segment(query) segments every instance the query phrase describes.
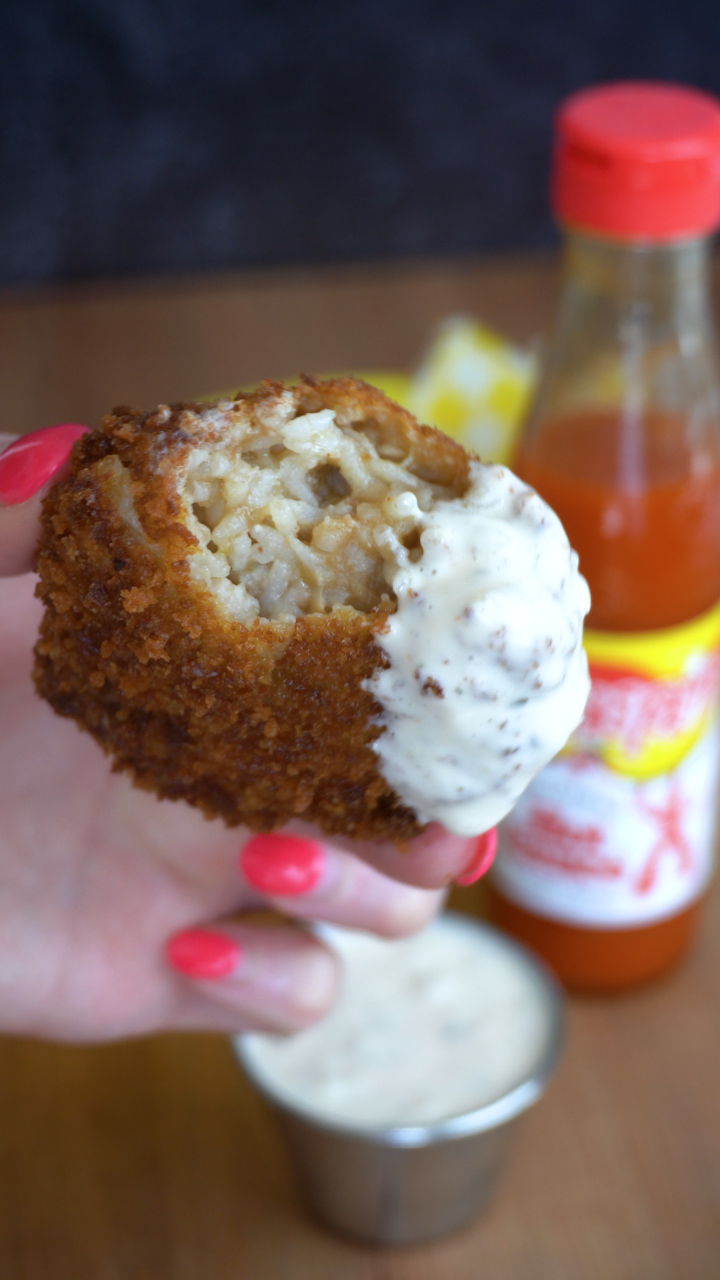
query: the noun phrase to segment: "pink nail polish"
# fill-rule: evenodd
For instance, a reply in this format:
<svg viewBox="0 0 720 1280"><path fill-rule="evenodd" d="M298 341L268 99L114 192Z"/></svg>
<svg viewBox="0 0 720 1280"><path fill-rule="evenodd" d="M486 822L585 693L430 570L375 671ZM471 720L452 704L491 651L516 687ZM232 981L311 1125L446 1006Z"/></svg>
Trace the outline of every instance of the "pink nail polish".
<svg viewBox="0 0 720 1280"><path fill-rule="evenodd" d="M198 928L183 931L176 934L168 941L165 952L167 961L173 969L185 976L202 979L218 979L229 976L237 967L242 957L242 951L238 944L226 936L207 930Z"/></svg>
<svg viewBox="0 0 720 1280"><path fill-rule="evenodd" d="M267 895L277 897L293 896L308 893L318 885L324 871L325 857L322 845L311 840L278 833L267 833L253 836L245 845L240 856L240 869L245 878L254 888Z"/></svg>
<svg viewBox="0 0 720 1280"><path fill-rule="evenodd" d="M40 429L16 440L0 455L0 502L6 505L15 505L27 500L40 490L60 469L68 459L73 443L89 429L79 424L67 423Z"/></svg>
<svg viewBox="0 0 720 1280"><path fill-rule="evenodd" d="M455 878L454 883L462 887L468 886L474 883L487 873L493 862L496 854L498 837L496 827L477 838L473 857L463 872Z"/></svg>

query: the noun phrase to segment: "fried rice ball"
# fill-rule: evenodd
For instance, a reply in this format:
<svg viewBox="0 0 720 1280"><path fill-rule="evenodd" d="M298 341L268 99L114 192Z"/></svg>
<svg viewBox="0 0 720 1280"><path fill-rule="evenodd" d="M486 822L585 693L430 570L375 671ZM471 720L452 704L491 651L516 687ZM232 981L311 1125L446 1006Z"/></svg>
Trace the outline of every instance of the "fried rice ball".
<svg viewBox="0 0 720 1280"><path fill-rule="evenodd" d="M267 831L300 817L330 834L403 841L423 826L384 780L373 748L381 708L363 685L387 659L374 639L397 606L390 584L399 544L420 556L418 516L409 515L400 495L412 491L421 513L467 490L469 457L458 444L416 420L377 390L357 380L305 378L296 386L265 382L258 390L215 402L163 405L148 414L120 407L74 445L70 472L45 498L37 566L45 611L35 652L35 687L54 709L89 731L135 783L165 798L182 799L227 822Z"/></svg>

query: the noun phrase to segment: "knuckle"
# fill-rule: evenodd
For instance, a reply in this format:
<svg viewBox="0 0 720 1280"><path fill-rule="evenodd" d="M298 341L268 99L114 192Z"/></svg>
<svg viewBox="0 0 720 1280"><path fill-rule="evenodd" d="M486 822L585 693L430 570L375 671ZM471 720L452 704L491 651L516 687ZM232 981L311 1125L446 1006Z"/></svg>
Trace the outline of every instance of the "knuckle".
<svg viewBox="0 0 720 1280"><path fill-rule="evenodd" d="M411 935L426 926L438 910L442 900L441 894L431 891L421 890L413 888L394 893L383 905L374 927L376 932L384 937L397 939Z"/></svg>
<svg viewBox="0 0 720 1280"><path fill-rule="evenodd" d="M339 969L334 957L323 948L318 947L304 957L301 968L298 972L291 1003L290 1014L298 1028L309 1026L327 1013L334 1002L338 992L339 982Z"/></svg>

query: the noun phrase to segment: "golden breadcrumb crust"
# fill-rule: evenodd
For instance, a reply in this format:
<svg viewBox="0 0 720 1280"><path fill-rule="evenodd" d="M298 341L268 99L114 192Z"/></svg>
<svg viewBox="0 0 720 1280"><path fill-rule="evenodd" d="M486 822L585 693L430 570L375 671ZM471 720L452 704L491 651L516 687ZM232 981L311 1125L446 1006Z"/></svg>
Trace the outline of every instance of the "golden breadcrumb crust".
<svg viewBox="0 0 720 1280"><path fill-rule="evenodd" d="M204 418L208 405L176 404L147 414L120 407L74 445L70 475L52 488L44 503L37 567L40 579L37 591L45 606L33 671L37 690L59 714L73 717L114 759L114 768L129 771L135 783L167 798L180 798L227 822L266 831L299 816L326 831L359 838L404 840L421 830L419 822L383 779L371 743L380 731L373 722L381 709L361 684L386 660L373 635L385 625L386 613L362 614L349 607L281 622L259 619L247 627L226 616L210 590L191 577L187 557L197 543L183 523L174 473L193 447L220 438ZM292 389L299 415L325 407L381 436L403 439L417 473L462 492L467 486L468 456L459 445L415 420L375 389L351 378L323 381L307 378ZM270 410L287 388L266 382L255 393L238 395L234 403L251 417Z"/></svg>

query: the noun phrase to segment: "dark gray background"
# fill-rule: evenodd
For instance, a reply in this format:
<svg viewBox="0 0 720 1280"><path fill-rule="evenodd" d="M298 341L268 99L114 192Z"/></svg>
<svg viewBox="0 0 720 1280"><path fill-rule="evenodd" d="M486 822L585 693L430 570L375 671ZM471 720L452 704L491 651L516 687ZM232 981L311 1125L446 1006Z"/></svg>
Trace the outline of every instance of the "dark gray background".
<svg viewBox="0 0 720 1280"><path fill-rule="evenodd" d="M554 243L545 194L553 109L568 91L601 80L635 77L674 79L720 92L720 0L334 0L0 0L0 284L261 265L534 248Z"/></svg>

